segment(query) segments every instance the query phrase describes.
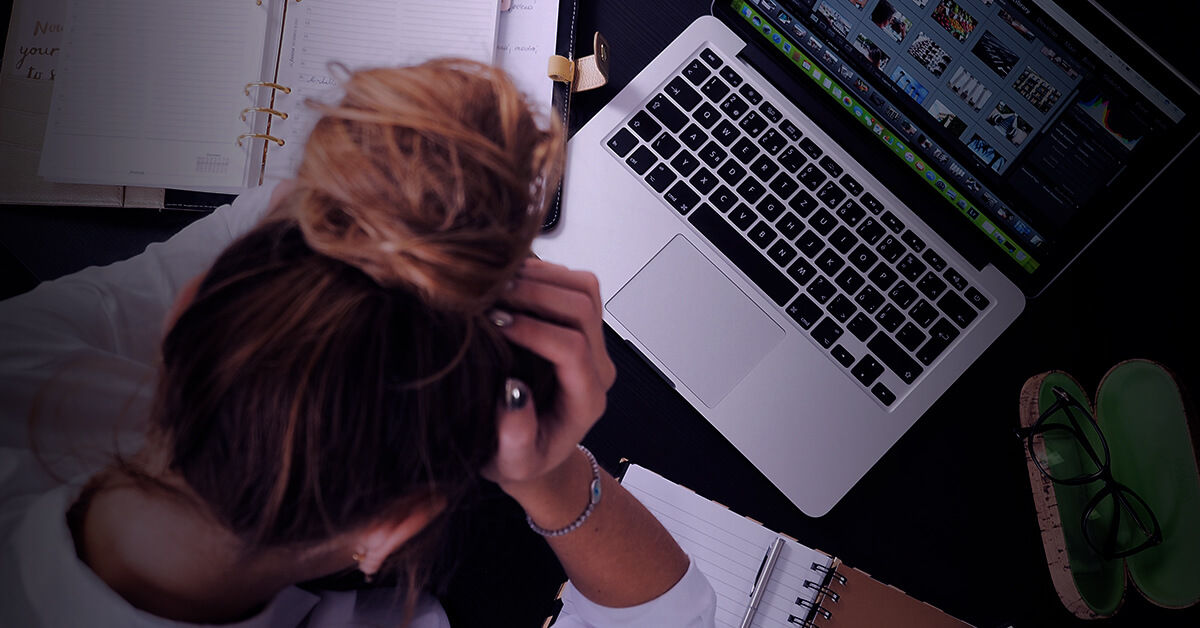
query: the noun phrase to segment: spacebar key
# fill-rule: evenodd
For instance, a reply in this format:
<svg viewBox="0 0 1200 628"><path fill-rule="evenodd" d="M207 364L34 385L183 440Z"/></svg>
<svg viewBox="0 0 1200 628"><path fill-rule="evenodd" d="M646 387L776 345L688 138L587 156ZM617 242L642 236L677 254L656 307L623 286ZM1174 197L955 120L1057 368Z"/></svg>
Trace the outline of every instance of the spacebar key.
<svg viewBox="0 0 1200 628"><path fill-rule="evenodd" d="M756 284L778 305L782 307L800 290L764 256L750 244L748 240L711 207L706 204L698 208L688 219L705 237Z"/></svg>

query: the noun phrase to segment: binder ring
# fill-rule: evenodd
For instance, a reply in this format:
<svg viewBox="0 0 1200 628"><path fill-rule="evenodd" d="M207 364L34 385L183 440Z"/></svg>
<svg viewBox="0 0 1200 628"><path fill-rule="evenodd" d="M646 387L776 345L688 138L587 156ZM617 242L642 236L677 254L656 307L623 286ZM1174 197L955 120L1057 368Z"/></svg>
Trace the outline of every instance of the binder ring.
<svg viewBox="0 0 1200 628"><path fill-rule="evenodd" d="M819 583L816 583L811 581L805 580L804 584L804 588L812 589L825 594L830 599L835 603L839 601L840 595L828 587Z"/></svg>
<svg viewBox="0 0 1200 628"><path fill-rule="evenodd" d="M265 134L255 133L241 134L237 139L237 144L239 147L243 146L243 140L247 138L261 139L271 141L282 147L285 145L285 141L277 137Z"/></svg>
<svg viewBox="0 0 1200 628"><path fill-rule="evenodd" d="M243 122L247 121L247 113L254 112L260 112L269 114L278 117L282 120L286 120L289 116L287 113L279 111L275 109L264 107L248 107L241 112L241 119Z"/></svg>
<svg viewBox="0 0 1200 628"><path fill-rule="evenodd" d="M252 88L257 87L265 87L281 91L286 94L290 94L293 90L289 87L271 82L253 82L247 84L244 89L245 95L249 96Z"/></svg>
<svg viewBox="0 0 1200 628"><path fill-rule="evenodd" d="M832 615L830 611L819 605L814 602L811 602L802 598L796 598L796 604L802 607L814 612L827 620L831 619Z"/></svg>
<svg viewBox="0 0 1200 628"><path fill-rule="evenodd" d="M837 568L827 567L814 562L811 565L810 569L825 574L828 578L837 580L839 584L846 585L846 577L835 570Z"/></svg>

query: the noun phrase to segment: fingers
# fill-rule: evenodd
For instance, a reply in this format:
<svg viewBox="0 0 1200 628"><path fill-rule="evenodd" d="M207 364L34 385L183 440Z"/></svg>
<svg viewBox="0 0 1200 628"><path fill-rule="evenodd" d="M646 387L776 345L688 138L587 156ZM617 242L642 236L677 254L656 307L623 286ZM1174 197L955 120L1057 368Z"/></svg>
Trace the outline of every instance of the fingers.
<svg viewBox="0 0 1200 628"><path fill-rule="evenodd" d="M518 277L550 284L586 294L592 302L592 309L597 314L601 314L603 306L599 291L599 283L594 274L584 271L575 271L562 266L534 258L529 258L524 263L518 273Z"/></svg>
<svg viewBox="0 0 1200 628"><path fill-rule="evenodd" d="M518 380L511 378L506 381L505 390L497 410L497 424L498 446L495 458L483 471L483 476L494 482L507 481L521 481L540 473L540 456L536 455L539 438L539 423L536 409L527 386Z"/></svg>
<svg viewBox="0 0 1200 628"><path fill-rule="evenodd" d="M513 315L511 323L501 328L502 333L511 341L541 356L553 364L562 394L558 395L559 411L568 422L578 425L587 424L580 434L580 438L603 412L606 392L608 385L598 370L589 341L581 330L556 324L523 314Z"/></svg>

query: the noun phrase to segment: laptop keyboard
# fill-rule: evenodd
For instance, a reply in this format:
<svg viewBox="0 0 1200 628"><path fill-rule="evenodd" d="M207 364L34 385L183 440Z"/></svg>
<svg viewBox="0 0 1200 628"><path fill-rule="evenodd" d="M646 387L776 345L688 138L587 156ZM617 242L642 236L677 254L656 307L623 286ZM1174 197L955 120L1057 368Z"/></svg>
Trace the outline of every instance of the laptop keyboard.
<svg viewBox="0 0 1200 628"><path fill-rule="evenodd" d="M705 48L667 81L606 142L610 151L743 273L846 372L886 407L904 395L990 304L990 300L847 172L845 168L711 49Z"/></svg>

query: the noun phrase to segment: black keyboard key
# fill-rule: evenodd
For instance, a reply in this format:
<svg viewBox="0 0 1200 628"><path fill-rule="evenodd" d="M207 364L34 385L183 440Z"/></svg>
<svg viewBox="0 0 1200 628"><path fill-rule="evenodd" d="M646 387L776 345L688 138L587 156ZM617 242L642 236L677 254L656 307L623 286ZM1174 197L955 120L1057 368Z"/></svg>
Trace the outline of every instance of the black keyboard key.
<svg viewBox="0 0 1200 628"><path fill-rule="evenodd" d="M849 174L845 174L840 180L842 187L846 189L850 194L852 196L856 197L861 194L864 190L863 186Z"/></svg>
<svg viewBox="0 0 1200 628"><path fill-rule="evenodd" d="M968 285L968 283L962 275L953 268L949 268L944 271L943 277L958 290L961 291L965 289Z"/></svg>
<svg viewBox="0 0 1200 628"><path fill-rule="evenodd" d="M720 109L729 117L735 120L739 119L750 108L747 102L736 94L731 94L721 102Z"/></svg>
<svg viewBox="0 0 1200 628"><path fill-rule="evenodd" d="M837 208L842 201L846 198L846 193L833 181L828 181L817 194L817 198L823 202L828 207L833 208Z"/></svg>
<svg viewBox="0 0 1200 628"><path fill-rule="evenodd" d="M931 364L953 341L959 335L959 331L943 317L930 329L930 340L916 352L916 358L926 365Z"/></svg>
<svg viewBox="0 0 1200 628"><path fill-rule="evenodd" d="M785 173L780 173L770 184L769 188L783 199L788 199L798 190L800 186L792 177Z"/></svg>
<svg viewBox="0 0 1200 628"><path fill-rule="evenodd" d="M705 129L709 129L717 122L722 119L720 112L712 105L707 102L703 104L692 113L692 117L699 125Z"/></svg>
<svg viewBox="0 0 1200 628"><path fill-rule="evenodd" d="M717 168L725 159L728 155L726 151L714 141L709 141L699 153L700 159L711 168Z"/></svg>
<svg viewBox="0 0 1200 628"><path fill-rule="evenodd" d="M796 242L801 252L807 257L811 259L818 255L825 246L824 240L818 234L811 230L807 230Z"/></svg>
<svg viewBox="0 0 1200 628"><path fill-rule="evenodd" d="M757 160L751 165L750 170L755 174L764 182L770 181L773 176L779 169L778 165L773 161L769 155L764 154L759 156Z"/></svg>
<svg viewBox="0 0 1200 628"><path fill-rule="evenodd" d="M830 303L826 309L835 319L844 324L856 313L857 308L849 297L839 294Z"/></svg>
<svg viewBox="0 0 1200 628"><path fill-rule="evenodd" d="M971 287L966 290L965 296L967 301L980 310L986 309L990 302L983 294L974 287Z"/></svg>
<svg viewBox="0 0 1200 628"><path fill-rule="evenodd" d="M764 131L769 126L769 122L753 110L739 121L739 125L750 137L756 137Z"/></svg>
<svg viewBox="0 0 1200 628"><path fill-rule="evenodd" d="M781 307L788 302L799 290L794 284L736 230L728 224L722 216L702 205L687 218L700 232L773 301Z"/></svg>
<svg viewBox="0 0 1200 628"><path fill-rule="evenodd" d="M867 348L875 355L906 384L912 384L923 371L923 368L886 334L878 333L867 343Z"/></svg>
<svg viewBox="0 0 1200 628"><path fill-rule="evenodd" d="M898 327L906 321L903 312L895 307L893 304L887 303L875 315L875 320L890 332L894 332Z"/></svg>
<svg viewBox="0 0 1200 628"><path fill-rule="evenodd" d="M616 153L619 157L624 157L639 144L638 140L628 128L621 128L607 143L608 147Z"/></svg>
<svg viewBox="0 0 1200 628"><path fill-rule="evenodd" d="M838 226L829 239L830 245L843 254L848 254L859 242L858 238L847 228L843 226Z"/></svg>
<svg viewBox="0 0 1200 628"><path fill-rule="evenodd" d="M689 111L696 107L702 100L700 94L693 89L682 77L675 77L665 88L666 93L674 99L684 111Z"/></svg>
<svg viewBox="0 0 1200 628"><path fill-rule="evenodd" d="M883 224L895 233L899 234L905 229L905 225L901 222L899 218L889 211L888 211L883 214L882 219Z"/></svg>
<svg viewBox="0 0 1200 628"><path fill-rule="evenodd" d="M721 77L725 79L729 84L735 88L741 85L743 81L742 77L735 72L732 68L727 66L727 67L721 69L720 72Z"/></svg>
<svg viewBox="0 0 1200 628"><path fill-rule="evenodd" d="M827 175L814 163L810 163L801 169L798 175L799 180L810 190L816 190L827 179Z"/></svg>
<svg viewBox="0 0 1200 628"><path fill-rule="evenodd" d="M808 221L809 225L820 234L824 236L829 234L838 224L835 218L825 209L821 207Z"/></svg>
<svg viewBox="0 0 1200 628"><path fill-rule="evenodd" d="M865 193L861 198L863 205L874 214L878 215L884 208L883 204L869 193Z"/></svg>
<svg viewBox="0 0 1200 628"><path fill-rule="evenodd" d="M752 209L743 203L739 203L729 214L730 219L740 230L745 231L757 220L757 216Z"/></svg>
<svg viewBox="0 0 1200 628"><path fill-rule="evenodd" d="M818 159L822 156L823 152L811 139L806 137L800 141L799 145L802 150L813 159Z"/></svg>
<svg viewBox="0 0 1200 628"><path fill-rule="evenodd" d="M678 132L686 125L689 117L674 104L664 94L657 94L650 102L647 107L651 114L656 117L659 121L673 132Z"/></svg>
<svg viewBox="0 0 1200 628"><path fill-rule="evenodd" d="M900 280L889 292L889 296L896 305L902 310L907 310L917 299L919 295L911 286Z"/></svg>
<svg viewBox="0 0 1200 628"><path fill-rule="evenodd" d="M663 133L651 144L651 148L663 158L668 159L682 146L671 134Z"/></svg>
<svg viewBox="0 0 1200 628"><path fill-rule="evenodd" d="M863 356L851 371L855 378L859 380L864 386L870 386L884 371L884 367L869 354Z"/></svg>
<svg viewBox="0 0 1200 628"><path fill-rule="evenodd" d="M790 146L780 154L779 159L781 165L789 172L794 173L807 163L807 159L795 146Z"/></svg>
<svg viewBox="0 0 1200 628"><path fill-rule="evenodd" d="M702 93L713 102L718 102L726 96L730 90L729 86L722 81L718 77L714 76L707 81L701 89Z"/></svg>
<svg viewBox="0 0 1200 628"><path fill-rule="evenodd" d="M790 121L785 119L779 123L779 129L793 141L799 142L803 136L802 132L800 130L795 124Z"/></svg>
<svg viewBox="0 0 1200 628"><path fill-rule="evenodd" d="M909 280L914 282L918 280L927 269L926 265L922 262L912 253L908 253L897 265L896 267L900 274Z"/></svg>
<svg viewBox="0 0 1200 628"><path fill-rule="evenodd" d="M749 84L745 84L739 89L739 93L748 101L753 105L758 105L763 99L761 94Z"/></svg>
<svg viewBox="0 0 1200 628"><path fill-rule="evenodd" d="M843 167L831 158L831 157L827 156L819 160L821 167L827 171L832 177L837 178L841 176L844 172Z"/></svg>
<svg viewBox="0 0 1200 628"><path fill-rule="evenodd" d="M693 173L700 164L697 158L686 150L680 152L671 162L671 164L681 176L687 177Z"/></svg>
<svg viewBox="0 0 1200 628"><path fill-rule="evenodd" d="M925 250L926 246L925 242L918 237L915 233L910 230L906 230L901 237L902 241L906 244L913 250L918 253L920 253Z"/></svg>
<svg viewBox="0 0 1200 628"><path fill-rule="evenodd" d="M896 340L910 352L915 351L926 339L926 335L915 325L911 322L904 325L896 334Z"/></svg>
<svg viewBox="0 0 1200 628"><path fill-rule="evenodd" d="M846 199L838 209L837 214L846 224L852 227L856 226L866 215L866 211L853 199Z"/></svg>
<svg viewBox="0 0 1200 628"><path fill-rule="evenodd" d="M699 150L702 145L708 140L708 136L700 127L695 124L690 124L680 135L679 139L690 149L694 151Z"/></svg>
<svg viewBox="0 0 1200 628"><path fill-rule="evenodd" d="M801 219L792 212L788 212L785 216L776 223L776 227L779 229L782 236L789 241L793 240L805 229Z"/></svg>
<svg viewBox="0 0 1200 628"><path fill-rule="evenodd" d="M909 312L909 317L921 327L926 328L937 319L939 312L927 300L921 299Z"/></svg>
<svg viewBox="0 0 1200 628"><path fill-rule="evenodd" d="M885 228L873 218L867 218L855 231L869 244L874 245L886 232Z"/></svg>
<svg viewBox="0 0 1200 628"><path fill-rule="evenodd" d="M820 319L823 315L823 311L821 307L815 303L806 294L801 294L786 308L786 312L803 328L807 330L813 327Z"/></svg>
<svg viewBox="0 0 1200 628"><path fill-rule="evenodd" d="M729 185L735 185L746 175L747 171L732 158L726 161L717 172L718 176Z"/></svg>
<svg viewBox="0 0 1200 628"><path fill-rule="evenodd" d="M782 118L781 112L769 102L763 102L759 108L760 112L773 123L779 123Z"/></svg>
<svg viewBox="0 0 1200 628"><path fill-rule="evenodd" d="M758 213L769 221L772 222L776 221L785 209L784 204L772 195L768 194L755 206Z"/></svg>
<svg viewBox="0 0 1200 628"><path fill-rule="evenodd" d="M738 199L736 195L733 191L722 185L717 188L712 194L709 199L721 213L726 213L737 203Z"/></svg>
<svg viewBox="0 0 1200 628"><path fill-rule="evenodd" d="M637 173L640 175L645 173L656 163L657 159L653 152L646 146L641 146L626 159L626 163Z"/></svg>
<svg viewBox="0 0 1200 628"><path fill-rule="evenodd" d="M830 248L825 250L815 261L816 266L824 272L828 277L834 277L845 265L844 260L836 254L834 250Z"/></svg>
<svg viewBox="0 0 1200 628"><path fill-rule="evenodd" d="M869 313L874 313L885 301L885 296L873 287L868 284L855 298L856 302L865 310Z"/></svg>
<svg viewBox="0 0 1200 628"><path fill-rule="evenodd" d="M862 313L857 313L847 325L847 329L857 338L861 341L865 343L870 336L878 329L878 325L866 314Z"/></svg>
<svg viewBox="0 0 1200 628"><path fill-rule="evenodd" d="M946 283L939 279L935 273L929 271L917 284L917 289L931 301L936 300L941 293L946 290Z"/></svg>
<svg viewBox="0 0 1200 628"><path fill-rule="evenodd" d="M719 56L709 48L705 48L700 54L700 57L713 68L719 68L723 63Z"/></svg>
<svg viewBox="0 0 1200 628"><path fill-rule="evenodd" d="M703 195L707 195L717 184L717 176L706 168L700 168L690 179L691 184Z"/></svg>
<svg viewBox="0 0 1200 628"><path fill-rule="evenodd" d="M837 292L835 285L824 277L819 276L811 282L807 288L807 292L819 303L823 304L829 301Z"/></svg>
<svg viewBox="0 0 1200 628"><path fill-rule="evenodd" d="M644 177L647 183L656 191L660 193L664 192L670 184L674 182L677 176L666 164L659 163Z"/></svg>
<svg viewBox="0 0 1200 628"><path fill-rule="evenodd" d="M694 59L683 69L683 76L687 78L692 84L698 86L707 78L711 75L711 70L700 62L698 59Z"/></svg>
<svg viewBox="0 0 1200 628"><path fill-rule="evenodd" d="M834 321L830 318L826 317L811 331L813 338L823 347L828 349L841 337L844 332L842 328Z"/></svg>
<svg viewBox="0 0 1200 628"><path fill-rule="evenodd" d="M831 354L844 368L850 368L854 362L854 356L840 344L835 346L831 350Z"/></svg>
<svg viewBox="0 0 1200 628"><path fill-rule="evenodd" d="M756 202L765 194L766 190L765 186L752 177L747 177L737 188L737 192L746 200L752 203Z"/></svg>
<svg viewBox="0 0 1200 628"><path fill-rule="evenodd" d="M868 279L877 287L883 291L889 290L891 286L898 278L898 274L889 267L884 264L878 264L868 275Z"/></svg>
<svg viewBox="0 0 1200 628"><path fill-rule="evenodd" d="M804 259L800 258L791 266L787 269L787 274L797 281L801 286L805 285L817 275L816 269Z"/></svg>
<svg viewBox="0 0 1200 628"><path fill-rule="evenodd" d="M890 406L896 399L895 394L891 391L882 383L877 383L871 388L871 392L886 406Z"/></svg>
<svg viewBox="0 0 1200 628"><path fill-rule="evenodd" d="M849 256L849 260L853 266L863 273L867 272L879 259L877 255L865 244L859 244Z"/></svg>
<svg viewBox="0 0 1200 628"><path fill-rule="evenodd" d="M936 302L938 306L946 316L961 328L967 327L977 316L977 310L965 301L954 292L946 292L941 299Z"/></svg>
<svg viewBox="0 0 1200 628"><path fill-rule="evenodd" d="M768 252L768 256L773 260L781 267L787 267L797 256L797 251L783 239L778 239Z"/></svg>
<svg viewBox="0 0 1200 628"><path fill-rule="evenodd" d="M766 221L759 220L749 232L750 239L761 249L765 249L773 242L777 239L777 234Z"/></svg>
<svg viewBox="0 0 1200 628"><path fill-rule="evenodd" d="M749 164L761 151L750 138L744 137L736 142L731 149L731 153L740 161L744 164Z"/></svg>
<svg viewBox="0 0 1200 628"><path fill-rule="evenodd" d="M655 121L646 111L639 111L630 121L628 125L642 140L649 142L662 130L662 126Z"/></svg>
<svg viewBox="0 0 1200 628"><path fill-rule="evenodd" d="M713 135L722 145L727 147L731 145L741 134L733 124L727 120L722 120L713 131Z"/></svg>
<svg viewBox="0 0 1200 628"><path fill-rule="evenodd" d="M838 286L849 295L853 295L865 284L865 278L853 269L847 266L838 276L835 281Z"/></svg>
<svg viewBox="0 0 1200 628"><path fill-rule="evenodd" d="M947 262L933 250L929 249L923 253L922 257L935 271L940 272L946 268Z"/></svg>
<svg viewBox="0 0 1200 628"><path fill-rule="evenodd" d="M876 247L882 258L886 260L890 263L894 263L907 251L902 242L890 235L884 238Z"/></svg>
<svg viewBox="0 0 1200 628"><path fill-rule="evenodd" d="M683 181L678 181L674 185L664 196L665 200L682 215L686 215L696 207L700 203L701 197Z"/></svg>
<svg viewBox="0 0 1200 628"><path fill-rule="evenodd" d="M803 190L801 190L788 201L788 205L798 213L802 217L808 217L819 205L818 201L807 192Z"/></svg>
<svg viewBox="0 0 1200 628"><path fill-rule="evenodd" d="M775 155L787 145L787 140L781 133L774 129L770 129L758 139L759 145L763 147L770 155Z"/></svg>

